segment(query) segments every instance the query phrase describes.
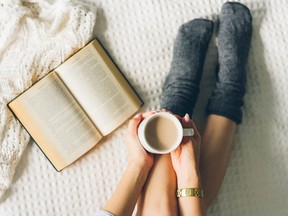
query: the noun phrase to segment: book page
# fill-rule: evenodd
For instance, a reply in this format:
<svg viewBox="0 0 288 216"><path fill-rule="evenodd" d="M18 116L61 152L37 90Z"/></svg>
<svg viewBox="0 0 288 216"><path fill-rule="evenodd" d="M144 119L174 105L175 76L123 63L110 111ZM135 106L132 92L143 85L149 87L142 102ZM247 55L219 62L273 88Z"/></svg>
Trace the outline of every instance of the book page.
<svg viewBox="0 0 288 216"><path fill-rule="evenodd" d="M105 58L109 58L106 53L99 55L92 43L90 44L80 51L59 67L56 70L60 77L65 83L86 112L103 135L106 135L122 124L126 120L138 110L141 105L141 101L133 91L129 85L121 75L120 71L116 71L117 75L122 77L121 83L119 80L111 71L107 64L103 60L103 55L106 55ZM118 70L115 65L115 70Z"/></svg>
<svg viewBox="0 0 288 216"><path fill-rule="evenodd" d="M79 105L67 89L55 72L51 72L51 73L38 82L33 86L9 104L10 107L33 138L55 167L58 170L60 170L74 161L94 146L101 138L101 136L91 121L82 110Z"/></svg>

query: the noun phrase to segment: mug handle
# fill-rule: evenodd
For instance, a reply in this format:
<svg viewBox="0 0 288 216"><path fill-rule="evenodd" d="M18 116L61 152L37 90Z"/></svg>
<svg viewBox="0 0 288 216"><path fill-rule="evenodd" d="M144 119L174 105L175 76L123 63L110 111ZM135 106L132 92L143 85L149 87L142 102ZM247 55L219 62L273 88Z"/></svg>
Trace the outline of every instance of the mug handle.
<svg viewBox="0 0 288 216"><path fill-rule="evenodd" d="M194 134L194 130L191 128L183 128L183 136L193 136Z"/></svg>

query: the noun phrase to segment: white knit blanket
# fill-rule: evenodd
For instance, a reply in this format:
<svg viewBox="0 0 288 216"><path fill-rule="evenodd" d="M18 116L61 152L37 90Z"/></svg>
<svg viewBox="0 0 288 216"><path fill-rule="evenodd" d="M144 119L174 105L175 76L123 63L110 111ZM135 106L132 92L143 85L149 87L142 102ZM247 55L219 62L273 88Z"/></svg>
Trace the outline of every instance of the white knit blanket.
<svg viewBox="0 0 288 216"><path fill-rule="evenodd" d="M218 197L208 211L208 215L220 216L280 216L288 215L288 186L288 146L287 142L288 72L288 2L284 0L243 0L251 10L254 18L253 25L254 29L247 71L247 93L245 97L244 116L243 122L239 127L235 138L235 142L228 169ZM97 21L94 33L104 45L145 102L144 110L157 109L160 99L162 83L170 65L173 44L178 28L183 22L200 17L216 20L219 11L224 1L220 0L144 0L85 0L90 4L95 3L97 8ZM125 124L79 160L58 174L33 142L29 143L18 165L11 186L2 198L0 206L0 215L92 215L105 203L115 187L126 165L126 152L124 147L123 138L127 125ZM53 40L54 36L42 33L35 27L18 28L13 32L23 32L18 34L8 33L3 34L2 29L3 18L1 18L0 50L1 58L1 95L6 85L15 90L6 94L10 96L3 101L1 107L9 99L30 85L32 77L26 84L20 81L29 75L22 70L18 72L17 64L23 67L20 59L27 59L37 49ZM20 127L10 115L1 113L1 162L18 160L25 146L24 142L18 143ZM194 117L201 126L204 119L203 111L214 83L214 71L217 58L217 49L213 40L209 48L201 88L201 92ZM52 22L58 15L64 15L69 4L60 0L56 2L63 8L61 13L50 5L40 3L40 7L49 8L51 12L43 13L40 20L32 11L22 19L15 8L6 14L12 29L20 21L30 20L29 25L35 19L39 21L47 19ZM81 37L78 31L73 31L74 25L68 22L66 27L72 33L59 36L48 50L57 55L53 67L62 61L66 55L59 58L60 53L70 54L71 46L67 47L63 45ZM2 59L11 58L12 54L23 58L14 58L12 62L6 62L3 70ZM17 74L7 83L2 74ZM6 148L17 154L8 157L2 152ZM27 44L13 52L13 43ZM49 61L37 63L48 71ZM89 17L83 11L83 22L89 22ZM9 129L7 123L16 125L16 131ZM64 51L55 52L60 45L66 47ZM92 8L84 9L80 6L87 14ZM88 39L88 30L83 41ZM35 72L39 73L38 68L33 68ZM4 14L1 9L0 18ZM30 39L28 35L34 35ZM7 141L13 144L7 145ZM23 139L28 137L24 134Z"/></svg>
<svg viewBox="0 0 288 216"><path fill-rule="evenodd" d="M17 0L9 1L5 0L0 2L0 109L1 118L0 121L0 198L10 185L17 164L29 140L29 136L12 114L8 109L7 103L13 99L29 87L36 81L61 63L70 55L78 49L84 46L91 38L96 19L96 12L95 8L76 1L48 1L26 0Z"/></svg>

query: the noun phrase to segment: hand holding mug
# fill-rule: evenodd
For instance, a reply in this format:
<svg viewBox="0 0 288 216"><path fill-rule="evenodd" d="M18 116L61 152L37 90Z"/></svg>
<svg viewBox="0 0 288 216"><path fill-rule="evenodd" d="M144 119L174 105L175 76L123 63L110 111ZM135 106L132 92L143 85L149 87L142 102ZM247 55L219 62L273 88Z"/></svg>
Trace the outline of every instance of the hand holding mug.
<svg viewBox="0 0 288 216"><path fill-rule="evenodd" d="M190 185L190 187L199 187L200 181L199 169L200 151L201 136L194 123L190 118L187 113L184 118L179 118L184 128L194 128L194 136L190 137L184 137L181 143L178 148L171 152L171 159L173 167L177 176L178 187L188 187L188 184L197 184L195 185Z"/></svg>
<svg viewBox="0 0 288 216"><path fill-rule="evenodd" d="M156 112L148 112L146 113L139 113L134 116L129 122L128 129L126 135L125 143L127 148L128 154L128 163L134 164L140 166L140 167L144 166L148 166L148 168L151 168L153 164L154 160L153 155L147 152L142 146L138 138L137 131L139 125L142 120L151 115L155 113Z"/></svg>

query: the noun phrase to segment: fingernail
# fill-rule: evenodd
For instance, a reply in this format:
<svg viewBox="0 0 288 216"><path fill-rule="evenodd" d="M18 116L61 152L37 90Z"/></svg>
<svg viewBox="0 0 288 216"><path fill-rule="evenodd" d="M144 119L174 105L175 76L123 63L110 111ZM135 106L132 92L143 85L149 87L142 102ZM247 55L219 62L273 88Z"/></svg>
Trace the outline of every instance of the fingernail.
<svg viewBox="0 0 288 216"><path fill-rule="evenodd" d="M187 112L184 117L184 120L188 123L190 119L189 114Z"/></svg>
<svg viewBox="0 0 288 216"><path fill-rule="evenodd" d="M134 117L135 118L139 118L141 115L141 113L137 113Z"/></svg>

